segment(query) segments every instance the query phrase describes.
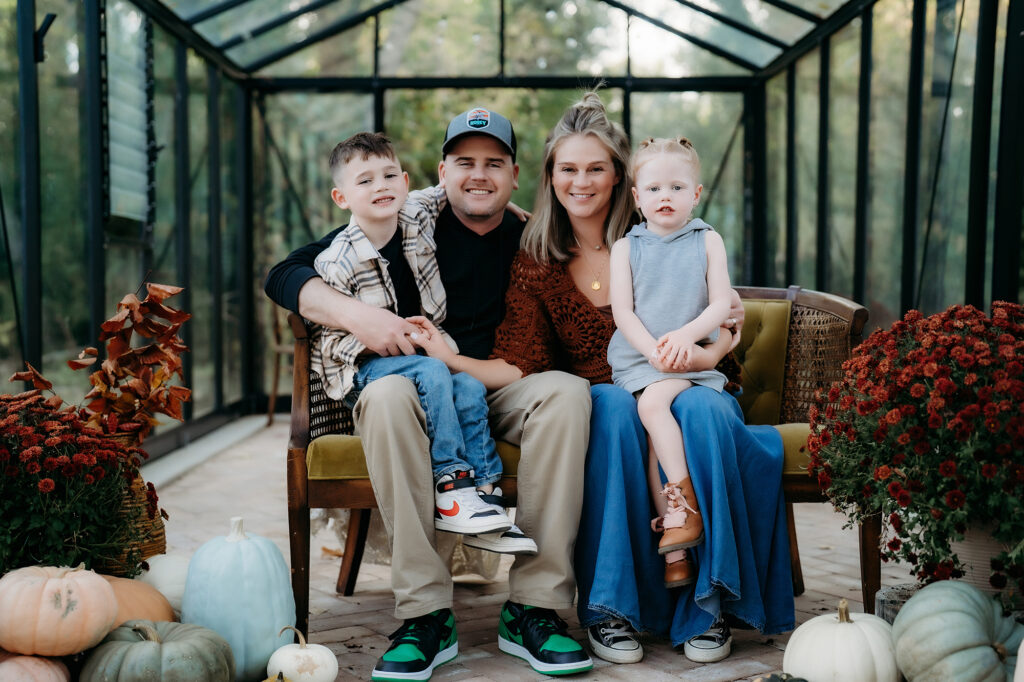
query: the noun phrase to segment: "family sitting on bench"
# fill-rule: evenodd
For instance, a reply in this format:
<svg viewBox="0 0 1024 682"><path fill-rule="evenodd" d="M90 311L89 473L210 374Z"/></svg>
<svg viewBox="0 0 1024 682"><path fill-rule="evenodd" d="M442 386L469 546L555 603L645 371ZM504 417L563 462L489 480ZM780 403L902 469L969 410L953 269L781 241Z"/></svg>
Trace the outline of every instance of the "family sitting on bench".
<svg viewBox="0 0 1024 682"><path fill-rule="evenodd" d="M291 254L271 271L265 289L274 301L320 326L311 357L329 395L350 404L391 548L395 616L404 621L372 672L373 679L429 679L434 668L458 654L451 575L435 547L436 530L462 533L466 545L517 555L509 572L509 595L498 621L498 648L526 660L538 672L560 675L589 670L593 662L555 611L574 605L594 655L616 663L637 662L643 655L638 632L667 636L690 660L713 663L732 650L728 619L770 634L794 628L794 606L781 476L783 447L776 429L748 425L716 366L738 342L744 309L730 285L722 240L710 226L691 215L701 194L698 153L686 139L648 141L633 157L624 130L609 120L598 94L589 93L566 111L546 140L537 198L528 222L508 203L519 178L512 122L486 108L474 108L453 118L444 135L438 187L412 193L395 151L382 135L362 133L338 145L331 161L334 203L352 211L352 223ZM494 437L521 446L515 524L503 509Z"/></svg>

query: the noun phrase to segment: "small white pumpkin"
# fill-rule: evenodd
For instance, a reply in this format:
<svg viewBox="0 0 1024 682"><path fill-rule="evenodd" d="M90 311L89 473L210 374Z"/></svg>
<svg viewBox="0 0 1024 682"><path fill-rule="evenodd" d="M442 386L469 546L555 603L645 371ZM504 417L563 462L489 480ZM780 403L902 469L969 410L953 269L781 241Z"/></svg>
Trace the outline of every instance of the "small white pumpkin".
<svg viewBox="0 0 1024 682"><path fill-rule="evenodd" d="M782 668L792 675L816 682L898 682L899 678L890 625L883 619L870 614L850 613L847 599L841 599L838 605L838 614L824 614L811 619L796 629L786 645Z"/></svg>
<svg viewBox="0 0 1024 682"><path fill-rule="evenodd" d="M893 636L898 664L908 682L921 682L937 680L955 680L959 682L1003 682L1013 678L1018 649L1024 639L1024 627L1004 615L1000 602L967 583L949 580L933 583L921 589L902 607L893 623Z"/></svg>
<svg viewBox="0 0 1024 682"><path fill-rule="evenodd" d="M1013 682L1024 682L1024 640L1022 640L1017 652L1017 657L1015 673L1014 672Z"/></svg>
<svg viewBox="0 0 1024 682"><path fill-rule="evenodd" d="M156 555L145 560L149 568L141 573L136 579L151 585L161 592L171 604L177 618L181 618L181 609L190 557L182 554L171 553Z"/></svg>
<svg viewBox="0 0 1024 682"><path fill-rule="evenodd" d="M334 682L337 676L339 667L336 655L327 647L319 644L308 644L300 631L292 626L285 626L278 634L282 634L287 630L291 630L297 634L300 643L283 645L272 654L267 666L267 678L275 678L282 674L286 678L294 682Z"/></svg>

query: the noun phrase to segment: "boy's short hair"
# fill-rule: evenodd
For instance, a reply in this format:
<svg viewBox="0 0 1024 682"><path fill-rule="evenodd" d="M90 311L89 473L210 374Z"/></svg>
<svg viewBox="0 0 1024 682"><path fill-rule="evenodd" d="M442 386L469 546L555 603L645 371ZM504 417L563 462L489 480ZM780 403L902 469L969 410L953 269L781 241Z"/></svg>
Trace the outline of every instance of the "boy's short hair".
<svg viewBox="0 0 1024 682"><path fill-rule="evenodd" d="M360 132L337 144L332 151L329 160L329 167L331 176L335 183L339 184L341 171L347 163L357 156L364 160L373 157L380 157L397 161L397 155L389 138L382 133L372 132Z"/></svg>
<svg viewBox="0 0 1024 682"><path fill-rule="evenodd" d="M699 156L695 148L688 138L682 136L677 138L647 138L641 142L633 156L631 166L634 179L640 168L650 157L660 153L675 153L681 155L693 166L695 178L699 183L701 168Z"/></svg>

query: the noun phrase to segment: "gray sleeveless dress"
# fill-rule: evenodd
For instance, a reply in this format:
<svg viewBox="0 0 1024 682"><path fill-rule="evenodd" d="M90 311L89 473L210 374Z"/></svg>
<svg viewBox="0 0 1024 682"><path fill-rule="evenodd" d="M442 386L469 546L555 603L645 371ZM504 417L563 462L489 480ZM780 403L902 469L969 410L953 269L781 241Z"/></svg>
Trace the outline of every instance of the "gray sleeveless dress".
<svg viewBox="0 0 1024 682"><path fill-rule="evenodd" d="M655 339L670 331L677 329L699 316L708 305L707 262L704 231L714 229L699 219L693 219L681 230L663 237L649 231L644 223L634 226L625 237L629 240L634 304L634 310L641 321ZM713 370L684 373L662 373L655 369L627 340L620 330L615 330L608 347L608 361L612 369L613 382L632 394L655 382L665 379L687 379L694 383L722 392L726 381L725 375ZM712 335L711 340L717 339L717 329Z"/></svg>

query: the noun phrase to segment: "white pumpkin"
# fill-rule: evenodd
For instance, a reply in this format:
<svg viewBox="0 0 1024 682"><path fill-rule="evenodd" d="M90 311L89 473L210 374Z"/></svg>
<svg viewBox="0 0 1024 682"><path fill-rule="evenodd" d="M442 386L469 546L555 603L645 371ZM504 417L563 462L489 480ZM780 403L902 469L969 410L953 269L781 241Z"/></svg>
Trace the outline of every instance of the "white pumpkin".
<svg viewBox="0 0 1024 682"><path fill-rule="evenodd" d="M69 682L70 674L65 664L57 659L15 654L0 650L0 679L4 682Z"/></svg>
<svg viewBox="0 0 1024 682"><path fill-rule="evenodd" d="M920 682L938 680L955 680L959 682L1004 682L1013 678L1018 649L1024 639L1024 627L1005 615L1000 603L969 584L957 581L944 581L931 584L918 591L900 610L893 624L893 636L898 664L908 682Z"/></svg>
<svg viewBox="0 0 1024 682"><path fill-rule="evenodd" d="M826 614L810 619L795 630L785 648L783 669L795 677L817 682L898 682L899 677L891 634L891 626L883 619L873 615L861 613L850 614L847 599L841 599L838 606L838 614Z"/></svg>
<svg viewBox="0 0 1024 682"><path fill-rule="evenodd" d="M336 655L327 647L319 644L308 644L300 631L290 626L285 626L278 634L282 634L287 630L291 630L299 636L299 644L287 644L277 649L272 655L267 665L267 678L274 678L282 675L293 682L334 682L337 676L339 667Z"/></svg>
<svg viewBox="0 0 1024 682"><path fill-rule="evenodd" d="M136 579L149 584L154 587L164 595L170 603L177 618L181 618L181 609L190 557L182 554L170 553L172 554L160 554L146 559L149 568L141 573Z"/></svg>
<svg viewBox="0 0 1024 682"><path fill-rule="evenodd" d="M1024 640L1023 640L1018 648L1017 653L1016 669L1013 678L1013 682L1024 682L1024 656Z"/></svg>

